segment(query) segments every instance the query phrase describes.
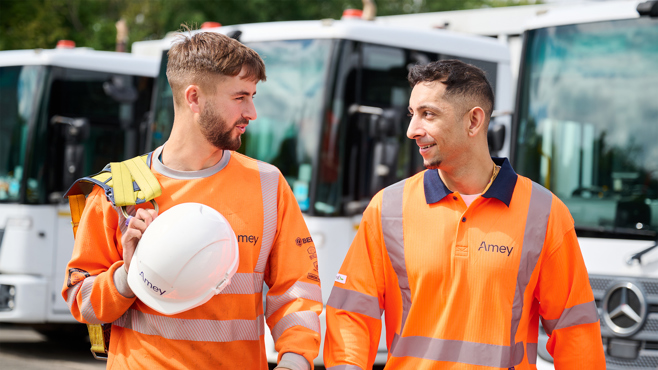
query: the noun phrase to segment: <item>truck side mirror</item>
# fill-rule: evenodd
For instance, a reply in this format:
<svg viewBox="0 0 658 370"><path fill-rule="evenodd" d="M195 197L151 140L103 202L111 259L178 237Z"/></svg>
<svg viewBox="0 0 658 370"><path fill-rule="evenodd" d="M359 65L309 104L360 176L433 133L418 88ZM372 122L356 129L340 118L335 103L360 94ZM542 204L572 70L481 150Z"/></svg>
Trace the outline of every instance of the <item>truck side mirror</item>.
<svg viewBox="0 0 658 370"><path fill-rule="evenodd" d="M505 139L505 126L502 124L493 122L493 125L491 125L487 133L488 144L490 153L494 153L500 151L503 147Z"/></svg>
<svg viewBox="0 0 658 370"><path fill-rule="evenodd" d="M64 140L64 162L61 174L62 178L61 188L65 190L77 179L83 175L82 173L84 161L84 143L89 136L90 126L88 118L74 118L59 116L56 115L51 118L51 124L56 125L63 125L62 136Z"/></svg>
<svg viewBox="0 0 658 370"><path fill-rule="evenodd" d="M403 129L403 125L406 119L407 109L400 107L384 108L380 115L373 115L371 118L371 135L376 138L373 150L370 192L373 195L383 188L395 182L400 142L400 136Z"/></svg>
<svg viewBox="0 0 658 370"><path fill-rule="evenodd" d="M103 89L106 94L114 100L120 103L131 103L135 102L138 98L139 94L135 87L130 83L127 77L123 76L113 76L110 80L103 83Z"/></svg>

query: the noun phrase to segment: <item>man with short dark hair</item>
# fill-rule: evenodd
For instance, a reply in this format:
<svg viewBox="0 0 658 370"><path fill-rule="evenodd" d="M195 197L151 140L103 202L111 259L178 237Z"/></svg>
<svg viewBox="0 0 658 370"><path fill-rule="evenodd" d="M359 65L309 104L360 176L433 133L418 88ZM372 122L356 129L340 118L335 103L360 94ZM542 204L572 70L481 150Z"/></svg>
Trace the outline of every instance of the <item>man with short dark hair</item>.
<svg viewBox="0 0 658 370"><path fill-rule="evenodd" d="M101 184L96 185L88 196L79 226L72 258L67 267L67 277L62 294L76 320L90 324L112 323L108 369L268 369L264 344L264 318L270 327L279 356L279 369L308 370L320 347L320 326L318 316L322 309L321 291L316 269L317 261L295 245L295 239L306 238L313 244L292 191L277 168L235 152L250 121L257 117L253 100L258 82L265 79L265 65L257 53L237 41L217 33L202 32L180 38L170 49L167 74L173 92L175 117L172 131L167 143L148 156L147 164L161 187L162 194L155 198L161 213L180 203L200 203L215 209L225 217L236 235L239 249L239 265L228 286L204 304L174 315L165 315L155 311L136 298L127 281L131 258L142 235L157 216L156 210L139 206L132 217L125 218L120 209L107 200ZM264 311L262 295L263 281L269 286L266 311Z"/></svg>
<svg viewBox="0 0 658 370"><path fill-rule="evenodd" d="M406 136L416 142L428 170L386 188L375 196L365 212L357 234L341 268L327 304L327 329L324 352L325 365L328 370L370 369L375 359L381 331L381 315L385 311L389 356L386 369L536 369L539 316L550 338L546 347L554 357L556 369L605 369L605 362L596 307L569 211L559 199L541 186L514 172L507 159L490 157L487 142L487 129L494 104L493 92L482 70L457 60L445 60L411 68L409 75L412 91L408 108L412 117Z"/></svg>

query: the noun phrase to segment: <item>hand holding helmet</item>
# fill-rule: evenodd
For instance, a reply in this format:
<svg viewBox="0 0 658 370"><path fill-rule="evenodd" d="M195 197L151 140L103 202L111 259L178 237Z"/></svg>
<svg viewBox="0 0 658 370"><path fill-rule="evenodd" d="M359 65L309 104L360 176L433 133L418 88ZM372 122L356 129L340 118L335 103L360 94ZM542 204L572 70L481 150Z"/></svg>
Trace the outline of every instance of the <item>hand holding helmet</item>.
<svg viewBox="0 0 658 370"><path fill-rule="evenodd" d="M143 234L132 257L131 267L128 272L128 284L138 298L149 307L163 314L171 315L185 311L204 304L230 284L230 280L237 270L239 261L239 250L236 236L227 220L214 209L200 203L184 203L175 206L160 215L151 223Z"/></svg>
<svg viewBox="0 0 658 370"><path fill-rule="evenodd" d="M126 222L127 229L123 234L121 240L123 251L124 268L128 273L131 260L137 245L147 227L156 219L158 212L153 209L143 209L139 208L136 212L135 216L131 216Z"/></svg>

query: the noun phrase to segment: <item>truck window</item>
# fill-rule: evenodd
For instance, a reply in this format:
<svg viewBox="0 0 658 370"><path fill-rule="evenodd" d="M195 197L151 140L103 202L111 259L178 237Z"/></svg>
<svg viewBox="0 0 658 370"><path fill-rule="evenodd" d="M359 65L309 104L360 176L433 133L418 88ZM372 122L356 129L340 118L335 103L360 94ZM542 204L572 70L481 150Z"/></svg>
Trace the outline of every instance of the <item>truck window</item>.
<svg viewBox="0 0 658 370"><path fill-rule="evenodd" d="M40 66L18 66L14 67L0 67L0 74L0 202L19 202L24 172L30 122L33 118L36 103L38 99L39 90L44 78L45 69ZM29 188L36 188L38 184L32 179L28 183Z"/></svg>
<svg viewBox="0 0 658 370"><path fill-rule="evenodd" d="M80 177L99 172L108 162L124 160L139 154L139 148L144 145L145 117L152 93L152 83L150 78L68 69L53 67L48 96L44 101L35 132L32 162L28 172L29 176L28 185L32 179L37 181L36 189L28 189L27 203L43 203L56 200L57 194L66 191L71 184L62 175L65 171L64 167L65 140L63 136L64 126L51 123L51 118L56 115L72 118L86 118L89 122L89 135L83 143L84 149L83 153L82 168L76 170ZM118 101L110 96L110 85L119 83L132 87L135 97L129 101Z"/></svg>
<svg viewBox="0 0 658 370"><path fill-rule="evenodd" d="M238 151L252 157L277 166L292 188L302 212L308 211L310 206L310 194L313 166L317 161L320 132L322 121L330 52L333 40L309 40L277 41L270 42L248 43L263 59L266 65L267 80L259 84L254 102L257 110L258 117L248 128L242 139L244 143Z"/></svg>
<svg viewBox="0 0 658 370"><path fill-rule="evenodd" d="M580 236L601 231L610 233L621 232L652 237L658 230L658 111L658 22L649 18L554 27L530 31L527 35L527 48L523 67L526 71L520 85L521 93L514 159L517 170L550 189L569 207Z"/></svg>

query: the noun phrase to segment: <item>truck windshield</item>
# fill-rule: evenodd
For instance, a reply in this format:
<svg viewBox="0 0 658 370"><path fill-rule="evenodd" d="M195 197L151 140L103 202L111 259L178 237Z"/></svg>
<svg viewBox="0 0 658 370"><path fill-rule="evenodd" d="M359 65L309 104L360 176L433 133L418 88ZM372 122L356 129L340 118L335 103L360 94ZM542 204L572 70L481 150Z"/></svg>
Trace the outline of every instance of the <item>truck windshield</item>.
<svg viewBox="0 0 658 370"><path fill-rule="evenodd" d="M636 19L554 27L529 31L526 36L517 122L516 145L513 156L516 170L553 191L568 207L574 218L578 235L610 235L615 238L633 235L655 236L658 229L658 99L658 19Z"/></svg>
<svg viewBox="0 0 658 370"><path fill-rule="evenodd" d="M258 84L256 97L254 101L257 112L257 119L251 123L242 138L242 145L238 151L248 156L273 164L278 167L291 186L295 188L296 196L303 211L309 208L308 196L314 160L317 156L322 119L322 109L331 48L333 40L294 40L248 43L247 45L259 53L266 65L267 81ZM159 76L152 147L162 145L168 137L173 121L173 101L170 87L165 75L167 58L165 51Z"/></svg>
<svg viewBox="0 0 658 370"><path fill-rule="evenodd" d="M25 160L28 138L28 130L35 111L38 107L36 103L38 100L39 88L44 82L44 66L13 66L11 67L0 67L0 202L15 202L19 200L21 187L25 166ZM27 185L36 187L36 184L31 183Z"/></svg>

